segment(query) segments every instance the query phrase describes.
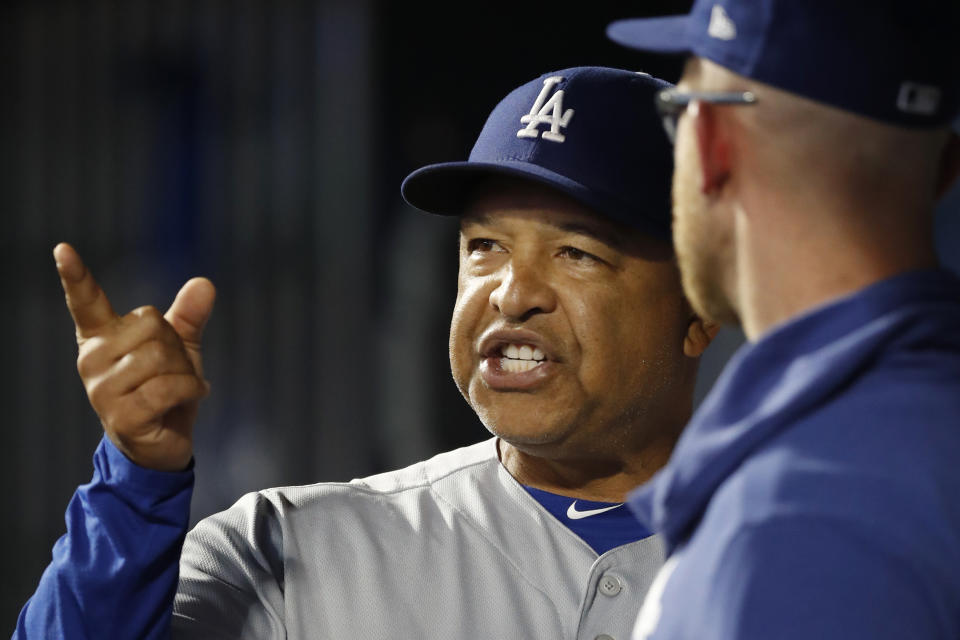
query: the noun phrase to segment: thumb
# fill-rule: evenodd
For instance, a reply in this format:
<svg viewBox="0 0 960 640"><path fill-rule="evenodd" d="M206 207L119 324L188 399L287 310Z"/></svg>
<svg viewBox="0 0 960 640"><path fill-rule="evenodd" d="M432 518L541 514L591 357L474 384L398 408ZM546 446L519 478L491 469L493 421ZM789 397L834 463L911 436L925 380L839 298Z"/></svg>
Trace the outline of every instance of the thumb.
<svg viewBox="0 0 960 640"><path fill-rule="evenodd" d="M199 277L192 279L185 283L178 293L174 301L164 316L185 343L189 349L198 351L204 329L213 309L216 292L214 285L208 279Z"/></svg>

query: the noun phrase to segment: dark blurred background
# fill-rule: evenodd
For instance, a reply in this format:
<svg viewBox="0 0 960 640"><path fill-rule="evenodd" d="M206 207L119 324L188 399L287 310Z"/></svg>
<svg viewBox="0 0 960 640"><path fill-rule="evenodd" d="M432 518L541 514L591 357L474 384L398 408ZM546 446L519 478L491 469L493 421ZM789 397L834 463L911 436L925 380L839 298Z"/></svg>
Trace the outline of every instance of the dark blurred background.
<svg viewBox="0 0 960 640"><path fill-rule="evenodd" d="M194 520L228 506L245 492L269 486L349 479L405 464L488 435L455 390L446 358L447 327L456 289L456 221L415 213L398 196L402 177L424 163L464 159L488 112L508 91L544 72L585 63L625 67L677 80L678 61L624 50L605 40L604 25L623 16L686 12L690 1L558 3L406 3L365 0L300 1L116 0L7 2L0 9L0 212L2 424L2 558L0 562L0 628L10 628L47 563L52 542L64 531L63 511L75 487L91 476L90 457L102 433L75 371L76 345L50 252L58 240L75 244L120 313L147 303L165 310L182 283L192 275L208 275L218 287L218 303L207 332L205 362L214 393L203 405L197 431ZM945 261L958 265L960 193L955 190L942 208L938 239ZM706 357L697 396L702 396L741 336L726 330Z"/></svg>

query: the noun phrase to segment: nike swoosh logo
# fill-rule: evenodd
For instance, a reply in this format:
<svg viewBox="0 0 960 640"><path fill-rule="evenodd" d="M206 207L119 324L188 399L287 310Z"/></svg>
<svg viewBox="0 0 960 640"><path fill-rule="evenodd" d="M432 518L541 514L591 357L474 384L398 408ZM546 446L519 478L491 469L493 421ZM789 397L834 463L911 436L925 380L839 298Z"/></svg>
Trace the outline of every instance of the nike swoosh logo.
<svg viewBox="0 0 960 640"><path fill-rule="evenodd" d="M576 499L569 507L566 514L568 518L575 520L581 519L600 514L622 506L624 504L619 504L607 507L597 509L585 510L577 510L576 505Z"/></svg>

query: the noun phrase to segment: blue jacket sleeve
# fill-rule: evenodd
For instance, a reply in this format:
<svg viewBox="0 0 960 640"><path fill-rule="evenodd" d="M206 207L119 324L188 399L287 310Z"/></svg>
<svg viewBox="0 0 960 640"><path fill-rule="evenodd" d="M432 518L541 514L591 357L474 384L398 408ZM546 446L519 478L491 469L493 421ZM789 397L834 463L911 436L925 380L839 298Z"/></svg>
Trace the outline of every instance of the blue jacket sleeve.
<svg viewBox="0 0 960 640"><path fill-rule="evenodd" d="M120 640L166 638L169 634L173 602L177 587L179 558L188 523L194 476L192 467L184 472L170 473L144 469L129 461L105 436L93 456L94 472L91 483L78 487L66 511L67 533L54 544L52 562L44 572L36 591L21 611L13 639L61 638L65 640L111 638Z"/></svg>

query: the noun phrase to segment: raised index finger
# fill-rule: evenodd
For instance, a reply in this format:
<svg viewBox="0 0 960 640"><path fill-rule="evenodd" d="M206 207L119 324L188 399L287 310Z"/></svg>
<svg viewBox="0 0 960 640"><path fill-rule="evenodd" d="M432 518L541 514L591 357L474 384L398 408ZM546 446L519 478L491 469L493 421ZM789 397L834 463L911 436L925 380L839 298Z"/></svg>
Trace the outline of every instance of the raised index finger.
<svg viewBox="0 0 960 640"><path fill-rule="evenodd" d="M98 330L117 317L105 294L86 267L77 253L69 244L61 243L54 248L54 255L58 271L65 295L66 303L75 323L78 337L89 337L96 334Z"/></svg>

